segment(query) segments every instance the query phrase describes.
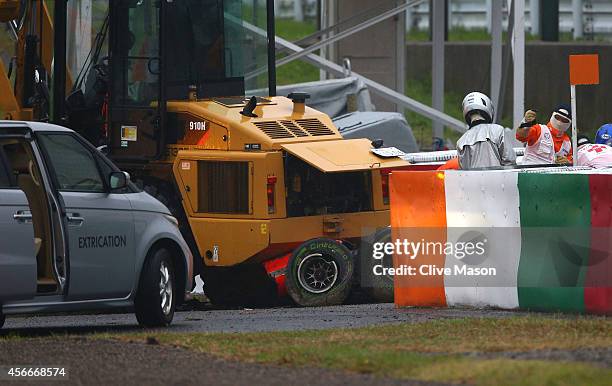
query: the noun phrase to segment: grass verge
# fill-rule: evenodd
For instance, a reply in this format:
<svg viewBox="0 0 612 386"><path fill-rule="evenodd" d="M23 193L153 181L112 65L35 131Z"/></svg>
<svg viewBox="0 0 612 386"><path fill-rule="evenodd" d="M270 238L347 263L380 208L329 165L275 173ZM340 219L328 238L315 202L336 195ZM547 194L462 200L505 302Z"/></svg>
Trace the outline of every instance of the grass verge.
<svg viewBox="0 0 612 386"><path fill-rule="evenodd" d="M431 149L433 141L433 131L432 120L425 117L419 114L406 110L405 114L407 122L410 124L420 149ZM431 72L418 79L409 79L406 83L406 95L416 100L429 106L432 104L432 87ZM464 96L454 92L446 92L444 98L444 112L461 121L465 120L462 116L461 105ZM454 146L461 134L445 126L444 134L444 138L450 140Z"/></svg>
<svg viewBox="0 0 612 386"><path fill-rule="evenodd" d="M448 32L448 41L491 41L491 35L485 28L468 28L461 26L453 26ZM586 36L575 40L572 32L560 32L559 37L559 42L582 42L586 41L605 42L610 41L609 38L602 36ZM430 31L423 29L413 29L406 34L406 41L430 41ZM525 36L525 40L529 42L541 40L539 36L526 32ZM502 41L507 42L507 31L503 31Z"/></svg>
<svg viewBox="0 0 612 386"><path fill-rule="evenodd" d="M516 317L504 319L465 319L441 320L423 323L390 325L353 329L314 331L226 334L222 333L184 334L164 333L154 336L160 343L178 346L234 360L296 366L311 366L373 374L389 377L467 383L481 385L533 385L537 384L564 385L582 384L603 385L612 377L612 371L584 363L542 361L538 360L482 359L460 355L467 352L525 351L543 349L570 349L612 346L612 323L609 319L589 317L567 318ZM99 337L143 341L151 334L143 334L114 336L104 335Z"/></svg>

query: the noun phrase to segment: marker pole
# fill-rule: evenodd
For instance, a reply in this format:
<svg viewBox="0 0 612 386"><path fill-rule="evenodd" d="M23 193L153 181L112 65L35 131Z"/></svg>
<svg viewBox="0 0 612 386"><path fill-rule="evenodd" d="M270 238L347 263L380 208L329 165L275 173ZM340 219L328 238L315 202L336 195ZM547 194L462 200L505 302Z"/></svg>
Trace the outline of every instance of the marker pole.
<svg viewBox="0 0 612 386"><path fill-rule="evenodd" d="M577 159L577 119L576 96L576 86L572 84L571 87L571 107L572 113L571 111L572 117L572 149L573 165L576 165Z"/></svg>

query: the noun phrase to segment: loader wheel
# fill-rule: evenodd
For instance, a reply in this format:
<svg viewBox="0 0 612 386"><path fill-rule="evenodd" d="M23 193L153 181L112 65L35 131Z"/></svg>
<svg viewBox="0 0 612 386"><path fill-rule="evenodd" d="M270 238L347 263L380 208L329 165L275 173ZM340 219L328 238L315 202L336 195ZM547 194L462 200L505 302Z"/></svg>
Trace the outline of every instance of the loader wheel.
<svg viewBox="0 0 612 386"><path fill-rule="evenodd" d="M147 327L163 327L167 326L172 322L175 310L176 302L176 285L174 268L170 252L163 247L152 252L145 262L142 271L138 289L135 300L135 311L137 319L140 325Z"/></svg>
<svg viewBox="0 0 612 386"><path fill-rule="evenodd" d="M373 258L373 247L374 243L382 242L386 243L391 241L391 228L387 227L378 231L375 235L371 244L368 244L361 258L362 266L364 269L362 272L362 286L374 301L389 303L394 301L394 280L393 276L387 275L375 275L374 272L375 265L381 265L386 268L393 268L393 255L385 255L382 259L378 260Z"/></svg>
<svg viewBox="0 0 612 386"><path fill-rule="evenodd" d="M289 260L286 279L287 292L294 301L301 306L325 306L342 304L347 298L352 286L354 267L353 255L345 246L334 240L323 238L308 240L298 247L293 253Z"/></svg>

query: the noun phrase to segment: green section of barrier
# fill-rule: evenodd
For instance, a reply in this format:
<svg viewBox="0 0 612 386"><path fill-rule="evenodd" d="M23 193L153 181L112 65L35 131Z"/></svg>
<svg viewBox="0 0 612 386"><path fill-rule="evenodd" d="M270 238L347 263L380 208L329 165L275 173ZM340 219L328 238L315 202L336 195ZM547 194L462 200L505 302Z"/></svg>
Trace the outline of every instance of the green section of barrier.
<svg viewBox="0 0 612 386"><path fill-rule="evenodd" d="M522 244L518 275L519 307L526 309L552 311L585 312L584 285L590 247L591 207L588 175L532 174L519 174L520 209L522 236Z"/></svg>

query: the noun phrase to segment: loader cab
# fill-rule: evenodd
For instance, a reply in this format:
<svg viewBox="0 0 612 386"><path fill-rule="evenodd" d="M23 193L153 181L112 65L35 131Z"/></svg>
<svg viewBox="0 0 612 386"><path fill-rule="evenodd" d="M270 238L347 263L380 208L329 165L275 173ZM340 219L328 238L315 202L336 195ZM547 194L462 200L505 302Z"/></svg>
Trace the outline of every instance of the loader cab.
<svg viewBox="0 0 612 386"><path fill-rule="evenodd" d="M109 138L111 154L117 160L145 161L160 158L167 143L176 138L175 127L167 126L166 101L194 101L218 97L244 97L246 89L269 88L268 59L274 39L268 39L266 1L245 4L242 0L183 0L179 1L135 0L110 1L109 65L111 78L109 116Z"/></svg>

